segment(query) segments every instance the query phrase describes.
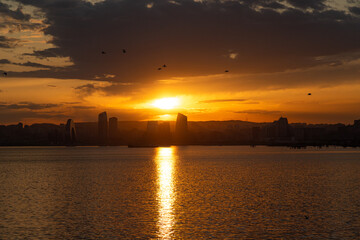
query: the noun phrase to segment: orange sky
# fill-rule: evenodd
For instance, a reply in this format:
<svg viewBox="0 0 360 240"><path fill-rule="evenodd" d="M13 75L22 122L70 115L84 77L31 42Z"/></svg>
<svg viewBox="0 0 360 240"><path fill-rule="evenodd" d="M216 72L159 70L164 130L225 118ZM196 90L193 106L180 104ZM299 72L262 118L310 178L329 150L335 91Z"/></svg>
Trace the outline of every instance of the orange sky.
<svg viewBox="0 0 360 240"><path fill-rule="evenodd" d="M96 121L98 112L107 111L110 116L116 116L121 120L174 120L177 112L185 113L190 121L222 120L271 121L286 115L291 122L326 123L351 123L360 117L360 29L360 15L356 15L357 7L341 1L331 5L322 0L324 5L298 6L289 1L283 7L275 9L261 5L254 6L224 2L210 7L198 2L173 4L163 0L151 5L137 3L101 1L97 5L74 0L74 6L58 5L52 6L35 3L31 6L23 1L8 1L0 6L0 34L0 72L8 71L8 76L0 76L0 124L47 122L60 123L71 117L76 121ZM172 109L159 109L152 104L156 99L176 98L179 104ZM341 20L341 25L331 17L324 17L331 8ZM301 12L299 20L287 21L287 17L296 11ZM80 18L79 12L85 12L90 8L94 11L86 18ZM75 16L58 14L71 8ZM151 21L159 27L154 29L142 21ZM140 18L135 20L134 15L125 9L133 9ZM303 25L304 19L315 21L310 25ZM193 26L186 23L186 18L192 18ZM220 11L220 7L225 8L226 14ZM119 13L108 10L118 8ZM181 21L171 17L175 14ZM176 26L167 26L167 21ZM195 15L188 13L191 8ZM128 52L122 53L124 47ZM75 23L69 26L68 21ZM107 31L105 36L102 27Z"/></svg>

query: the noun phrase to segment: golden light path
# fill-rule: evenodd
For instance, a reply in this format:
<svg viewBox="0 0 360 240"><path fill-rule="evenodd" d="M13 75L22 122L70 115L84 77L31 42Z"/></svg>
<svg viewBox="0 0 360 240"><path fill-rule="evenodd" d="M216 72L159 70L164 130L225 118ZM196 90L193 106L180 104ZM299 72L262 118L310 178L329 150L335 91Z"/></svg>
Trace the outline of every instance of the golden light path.
<svg viewBox="0 0 360 240"><path fill-rule="evenodd" d="M157 148L156 156L155 158L157 166L158 180L158 192L157 197L159 210L158 208L159 216L158 221L159 239L172 239L172 235L173 231L174 221L173 204L175 200L174 191L174 167L175 161L174 148Z"/></svg>

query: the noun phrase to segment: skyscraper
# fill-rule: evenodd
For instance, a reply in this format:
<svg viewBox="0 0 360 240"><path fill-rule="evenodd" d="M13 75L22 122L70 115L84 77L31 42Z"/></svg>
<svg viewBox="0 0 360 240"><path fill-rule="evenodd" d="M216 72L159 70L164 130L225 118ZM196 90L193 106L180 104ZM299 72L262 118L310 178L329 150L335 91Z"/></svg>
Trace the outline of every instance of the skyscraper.
<svg viewBox="0 0 360 240"><path fill-rule="evenodd" d="M109 118L109 136L110 144L114 144L116 140L117 136L118 126L118 119L116 117L113 117Z"/></svg>
<svg viewBox="0 0 360 240"><path fill-rule="evenodd" d="M287 118L281 117L280 118L278 121L274 121L275 128L276 132L276 137L279 138L286 138L290 136L289 126Z"/></svg>
<svg viewBox="0 0 360 240"><path fill-rule="evenodd" d="M148 144L156 144L157 140L158 130L158 121L148 121L147 126L146 137L145 139Z"/></svg>
<svg viewBox="0 0 360 240"><path fill-rule="evenodd" d="M98 115L98 137L99 145L106 145L108 142L108 126L107 113L105 112L103 112Z"/></svg>
<svg viewBox="0 0 360 240"><path fill-rule="evenodd" d="M171 144L171 140L170 123L168 122L161 122L158 126L158 134L157 141L160 146L166 146Z"/></svg>
<svg viewBox="0 0 360 240"><path fill-rule="evenodd" d="M184 145L188 143L188 131L187 120L187 116L184 115L180 113L178 113L176 122L175 131L175 143L179 145Z"/></svg>
<svg viewBox="0 0 360 240"><path fill-rule="evenodd" d="M76 140L76 133L75 124L73 120L72 119L68 119L65 128L65 140L67 145L71 145L75 144Z"/></svg>

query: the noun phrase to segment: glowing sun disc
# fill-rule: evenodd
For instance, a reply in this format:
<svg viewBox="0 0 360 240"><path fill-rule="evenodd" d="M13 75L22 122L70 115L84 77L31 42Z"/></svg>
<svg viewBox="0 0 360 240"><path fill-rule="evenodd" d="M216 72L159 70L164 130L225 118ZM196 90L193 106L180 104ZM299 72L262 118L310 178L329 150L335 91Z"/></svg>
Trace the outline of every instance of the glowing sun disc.
<svg viewBox="0 0 360 240"><path fill-rule="evenodd" d="M158 108L163 109L172 109L179 105L179 99L175 97L171 98L164 98L155 100L151 105Z"/></svg>

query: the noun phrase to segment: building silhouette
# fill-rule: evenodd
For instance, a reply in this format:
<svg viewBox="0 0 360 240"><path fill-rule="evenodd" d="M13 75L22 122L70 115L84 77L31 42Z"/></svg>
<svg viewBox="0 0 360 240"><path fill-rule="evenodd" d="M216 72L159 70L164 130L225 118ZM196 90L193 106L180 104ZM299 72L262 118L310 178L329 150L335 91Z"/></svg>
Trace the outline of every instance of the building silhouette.
<svg viewBox="0 0 360 240"><path fill-rule="evenodd" d="M99 114L98 122L75 122L69 118L66 123L58 125L46 123L27 125L22 124L0 125L0 146L37 146L92 145L129 145L141 147L167 146L172 144L183 145L187 144L218 145L267 145L272 146L277 145L294 147L317 146L327 146L331 145L360 147L360 120L355 120L353 124L322 124L288 123L287 118L282 117L272 122L256 123L238 120L224 121L213 121L187 122L187 117L179 112L176 122L159 121L124 121L120 124L116 118L107 119L107 115L105 111ZM169 131L174 128L174 132Z"/></svg>
<svg viewBox="0 0 360 240"><path fill-rule="evenodd" d="M65 144L68 145L74 145L76 142L77 137L76 134L76 130L74 121L72 119L68 119L66 124L65 127Z"/></svg>
<svg viewBox="0 0 360 240"><path fill-rule="evenodd" d="M279 120L275 121L274 120L275 132L275 137L280 139L282 138L286 138L290 137L290 131L288 121L288 119L283 117L280 117Z"/></svg>
<svg viewBox="0 0 360 240"><path fill-rule="evenodd" d="M147 127L145 135L145 142L148 144L157 144L158 136L158 121L148 121L147 126Z"/></svg>
<svg viewBox="0 0 360 240"><path fill-rule="evenodd" d="M118 131L118 119L116 117L112 117L110 118L109 119L109 140L110 144L115 144L117 139L118 133L117 135Z"/></svg>
<svg viewBox="0 0 360 240"><path fill-rule="evenodd" d="M103 112L98 115L98 139L99 145L106 145L108 142L108 124L107 113L105 112Z"/></svg>
<svg viewBox="0 0 360 240"><path fill-rule="evenodd" d="M158 129L157 138L157 142L160 146L164 146L171 145L171 140L170 123L168 122L161 122L160 124L159 122Z"/></svg>
<svg viewBox="0 0 360 240"><path fill-rule="evenodd" d="M180 145L184 145L188 143L188 129L187 116L184 115L180 113L178 113L176 122L175 131L175 144Z"/></svg>

